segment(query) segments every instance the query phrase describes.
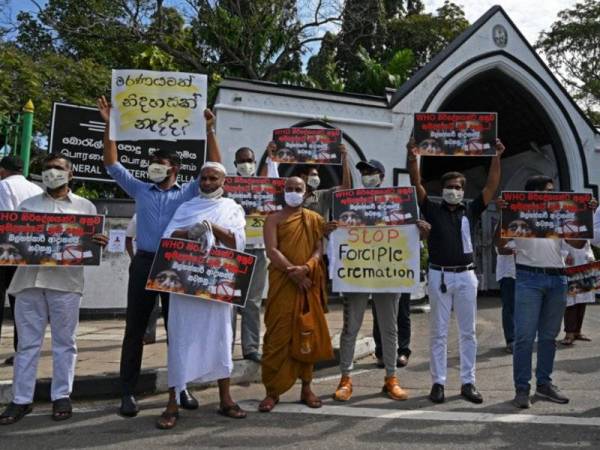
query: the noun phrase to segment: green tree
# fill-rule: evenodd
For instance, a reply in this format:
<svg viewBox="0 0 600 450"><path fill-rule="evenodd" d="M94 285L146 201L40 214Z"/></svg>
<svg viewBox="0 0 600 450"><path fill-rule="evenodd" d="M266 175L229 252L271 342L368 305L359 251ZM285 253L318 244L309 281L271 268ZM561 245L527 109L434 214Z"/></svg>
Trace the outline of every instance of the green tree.
<svg viewBox="0 0 600 450"><path fill-rule="evenodd" d="M344 83L340 76L336 59L336 37L332 32L327 32L324 37L318 53L309 59L307 65L307 76L314 84L314 86L322 89L334 91L343 91L345 87Z"/></svg>
<svg viewBox="0 0 600 450"><path fill-rule="evenodd" d="M572 8L563 10L558 15L558 20L551 25L550 30L542 33L536 45L545 57L549 65L559 77L594 122L600 126L600 3L596 0L585 0L576 4Z"/></svg>
<svg viewBox="0 0 600 450"><path fill-rule="evenodd" d="M377 95L384 95L386 88L397 88L407 80L411 71L414 66L414 57L410 49L405 49L397 51L387 63L382 63L370 57L367 51L362 48L358 49L357 56L360 62L356 69L357 76L353 80L356 86L361 86L361 93Z"/></svg>

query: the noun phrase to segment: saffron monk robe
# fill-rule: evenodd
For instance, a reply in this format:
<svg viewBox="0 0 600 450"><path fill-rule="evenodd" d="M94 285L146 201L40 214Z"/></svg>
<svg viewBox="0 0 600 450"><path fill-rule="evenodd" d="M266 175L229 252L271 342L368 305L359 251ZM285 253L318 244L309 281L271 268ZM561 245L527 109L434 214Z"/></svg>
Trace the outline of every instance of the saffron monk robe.
<svg viewBox="0 0 600 450"><path fill-rule="evenodd" d="M302 207L307 192L305 183L300 177L291 177L285 183L285 208L267 217L264 227L264 234L267 255L271 262L269 268L269 288L265 316L266 331L263 344L262 379L266 389L266 398L259 404L259 412L270 412L279 401L279 397L293 386L298 378L302 380L301 402L312 408L322 407L321 401L311 390L314 363L320 360L333 358L333 350L325 316L326 301L325 280L325 270L322 258L322 243L324 220L319 214Z"/></svg>

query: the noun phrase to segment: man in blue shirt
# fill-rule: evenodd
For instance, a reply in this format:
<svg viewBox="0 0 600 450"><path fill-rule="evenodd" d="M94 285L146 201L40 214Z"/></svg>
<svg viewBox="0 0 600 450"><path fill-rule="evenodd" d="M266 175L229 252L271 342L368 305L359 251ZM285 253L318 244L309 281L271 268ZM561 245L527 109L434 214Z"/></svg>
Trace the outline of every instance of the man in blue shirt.
<svg viewBox="0 0 600 450"><path fill-rule="evenodd" d="M125 333L122 346L120 373L122 388L121 415L128 417L135 417L139 410L133 394L140 374L143 350L143 338L154 304L156 293L145 289L146 282L161 238L176 209L183 203L198 196L198 180L195 179L181 186L176 182L181 160L176 152L160 150L154 153L148 171L148 177L151 182L144 182L137 179L119 163L116 142L109 139L109 127L110 105L103 96L98 101L98 106L105 123L103 162L108 173L125 192L135 200L137 219L137 251L130 265ZM204 113L206 121L207 137L207 161L222 162L214 128L215 115L208 109ZM196 409L198 404L195 398L186 389L179 393L181 407L188 409ZM168 319L168 302L163 302L162 307L165 324Z"/></svg>

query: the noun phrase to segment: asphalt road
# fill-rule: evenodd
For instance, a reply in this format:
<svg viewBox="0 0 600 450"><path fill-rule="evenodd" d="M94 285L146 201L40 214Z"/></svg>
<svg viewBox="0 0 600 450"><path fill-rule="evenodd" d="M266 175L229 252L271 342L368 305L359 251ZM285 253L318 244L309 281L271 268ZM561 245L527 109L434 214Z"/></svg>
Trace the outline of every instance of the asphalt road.
<svg viewBox="0 0 600 450"><path fill-rule="evenodd" d="M500 312L492 298L480 305L478 328L478 385L485 398L483 405L472 405L459 397L458 364L455 326L450 338L449 361L449 380L446 388L447 403L433 406L426 398L430 387L427 353L427 315L413 315L413 355L407 368L399 370L401 384L409 390L411 398L404 402L395 402L382 396L383 371L375 368L369 357L355 367L353 400L345 404L334 403L330 396L338 382L338 369L327 369L316 374L315 391L322 396L325 406L320 410L310 410L296 402L300 391L296 386L269 415L258 413L254 408L265 392L260 384L233 388L234 398L250 412L246 420L226 419L216 414L218 394L214 389L197 392L201 405L199 411L182 411L177 427L170 431L156 430L154 424L166 401L165 395L147 397L141 400L142 412L135 420L116 416L117 403L113 400L77 402L75 414L71 420L57 424L49 418L50 404L38 404L33 414L14 426L0 428L0 449L30 449L113 448L127 449L182 448L378 448L389 447L425 449L506 448L532 449L559 448L600 448L600 358L597 344L600 340L600 306L589 307L583 331L594 340L590 343L578 343L571 349L559 345L554 380L571 399L569 405L558 405L537 399L530 410L518 411L509 403L512 398L512 359L503 350L499 326Z"/></svg>

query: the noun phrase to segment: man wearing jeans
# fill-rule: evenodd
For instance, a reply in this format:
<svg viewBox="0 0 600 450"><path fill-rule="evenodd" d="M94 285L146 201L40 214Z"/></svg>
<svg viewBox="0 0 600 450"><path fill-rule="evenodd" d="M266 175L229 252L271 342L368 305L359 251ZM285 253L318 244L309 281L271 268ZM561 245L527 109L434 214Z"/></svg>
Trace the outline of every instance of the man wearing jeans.
<svg viewBox="0 0 600 450"><path fill-rule="evenodd" d="M556 348L556 339L559 333L566 304L567 279L564 273L564 257L566 253L563 249L564 242L558 239L538 238L515 238L516 260L516 279L514 316L515 334L513 360L513 375L516 394L512 404L519 408L529 408L531 404L529 396L532 373L532 357L534 342L537 337L536 395L554 402L564 404L570 402L551 381ZM552 178L538 175L529 178L525 185L525 191L552 191L554 187ZM497 246L505 246L506 240L499 239L497 234Z"/></svg>

